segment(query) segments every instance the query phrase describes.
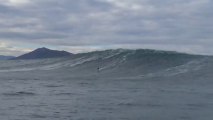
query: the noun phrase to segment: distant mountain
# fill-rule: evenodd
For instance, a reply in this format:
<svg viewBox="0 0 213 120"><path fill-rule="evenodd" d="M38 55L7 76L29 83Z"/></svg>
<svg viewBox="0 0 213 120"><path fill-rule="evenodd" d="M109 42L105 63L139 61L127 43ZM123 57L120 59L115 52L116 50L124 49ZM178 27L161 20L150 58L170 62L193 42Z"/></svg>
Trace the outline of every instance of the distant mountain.
<svg viewBox="0 0 213 120"><path fill-rule="evenodd" d="M0 60L7 60L15 58L14 56L8 56L0 55Z"/></svg>
<svg viewBox="0 0 213 120"><path fill-rule="evenodd" d="M37 59L52 58L63 57L70 56L73 54L65 51L51 50L47 48L39 48L31 52L20 56L12 59L15 60L20 60L33 59Z"/></svg>

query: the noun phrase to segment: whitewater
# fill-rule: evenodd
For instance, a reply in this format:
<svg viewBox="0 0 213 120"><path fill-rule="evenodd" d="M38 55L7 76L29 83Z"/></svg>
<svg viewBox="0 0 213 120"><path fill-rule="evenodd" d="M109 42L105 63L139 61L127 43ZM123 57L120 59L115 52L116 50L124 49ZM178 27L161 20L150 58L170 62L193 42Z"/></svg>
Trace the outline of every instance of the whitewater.
<svg viewBox="0 0 213 120"><path fill-rule="evenodd" d="M171 52L148 50L131 50L120 49L116 50L110 50L79 54L69 57L48 59L28 60L12 60L0 61L0 119L3 120L212 120L213 116L212 112L213 108L213 57L209 56L193 55Z"/></svg>

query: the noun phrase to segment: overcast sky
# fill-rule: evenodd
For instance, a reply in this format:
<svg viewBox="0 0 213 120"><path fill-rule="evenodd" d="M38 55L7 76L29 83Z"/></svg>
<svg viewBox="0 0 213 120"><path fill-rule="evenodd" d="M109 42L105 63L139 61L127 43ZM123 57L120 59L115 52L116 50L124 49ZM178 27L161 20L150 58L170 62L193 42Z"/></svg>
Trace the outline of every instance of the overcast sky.
<svg viewBox="0 0 213 120"><path fill-rule="evenodd" d="M74 53L113 48L147 48L165 50L173 50L183 52L202 54L213 54L213 0L0 0L0 54L7 55L19 55L29 51L38 47L48 47L54 49L67 50Z"/></svg>

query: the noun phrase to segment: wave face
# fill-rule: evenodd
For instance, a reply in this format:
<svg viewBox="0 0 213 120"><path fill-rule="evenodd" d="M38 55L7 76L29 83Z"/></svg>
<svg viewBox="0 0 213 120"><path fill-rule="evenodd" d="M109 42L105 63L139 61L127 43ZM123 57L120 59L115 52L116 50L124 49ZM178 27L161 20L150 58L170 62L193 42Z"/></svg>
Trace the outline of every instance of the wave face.
<svg viewBox="0 0 213 120"><path fill-rule="evenodd" d="M165 71L165 74L170 74L168 73L177 74L181 71L187 71L191 68L188 66L194 66L193 64L199 63L208 58L209 57L203 56L191 55L173 52L162 51L148 50L132 50L118 49L116 50L112 50L100 51L88 53L73 55L72 57L60 58L51 59L31 60L21 60L1 61L0 66L0 72L16 72L39 71L53 71L68 72L72 75L81 76L86 76L97 75L97 74L105 76L125 77L140 76L148 75ZM173 73L168 71L174 71L178 73Z"/></svg>

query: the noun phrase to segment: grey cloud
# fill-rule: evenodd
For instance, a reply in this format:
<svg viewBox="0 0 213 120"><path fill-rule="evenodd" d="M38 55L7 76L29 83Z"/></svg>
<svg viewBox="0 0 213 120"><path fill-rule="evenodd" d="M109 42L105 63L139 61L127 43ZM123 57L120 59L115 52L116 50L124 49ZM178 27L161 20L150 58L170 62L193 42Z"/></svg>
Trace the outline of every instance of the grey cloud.
<svg viewBox="0 0 213 120"><path fill-rule="evenodd" d="M212 37L213 39L212 31L213 33L212 22L213 18L212 13L213 9L212 6L213 2L210 0L143 0L66 0L28 0L28 2L18 3L8 3L8 0L0 0L5 4L0 4L0 40L3 41L22 42L31 45L51 45L55 47L70 49L75 48L75 51L84 51L93 49L126 47L131 48L138 48L147 47L159 49L165 49L165 47L171 50L184 51L186 52L208 54L213 54L210 44L213 44ZM183 46L181 50L179 46Z"/></svg>

